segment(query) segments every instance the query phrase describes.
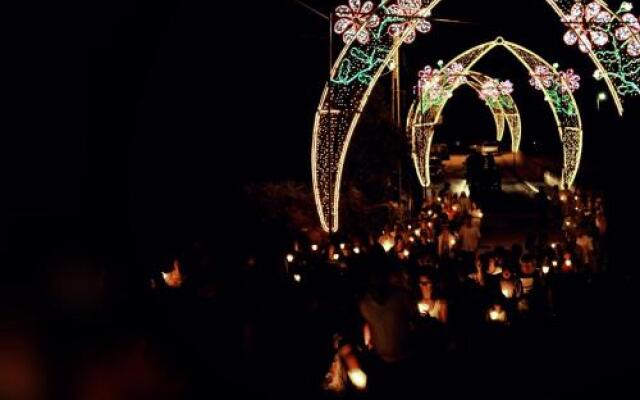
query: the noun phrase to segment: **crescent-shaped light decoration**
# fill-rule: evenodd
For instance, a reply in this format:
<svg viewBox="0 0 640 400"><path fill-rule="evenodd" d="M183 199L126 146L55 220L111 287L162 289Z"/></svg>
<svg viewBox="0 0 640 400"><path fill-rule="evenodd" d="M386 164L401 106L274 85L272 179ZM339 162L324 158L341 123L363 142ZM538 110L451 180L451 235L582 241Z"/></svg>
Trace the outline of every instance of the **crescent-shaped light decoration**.
<svg viewBox="0 0 640 400"><path fill-rule="evenodd" d="M341 34L346 44L340 53L332 68L330 78L323 91L314 121L311 158L314 195L321 224L325 231L338 231L339 221L338 209L343 168L349 144L362 112L374 87L384 70L402 44L414 41L418 32L427 33L432 27L427 19L431 14L432 9L444 0L382 0L376 8L372 1L350 0L348 5L338 7L335 14L338 18L334 28L336 33ZM564 9L561 2L557 4L559 11ZM605 79L613 80L612 76L608 75ZM603 71L607 64L601 63Z"/></svg>
<svg viewBox="0 0 640 400"><path fill-rule="evenodd" d="M576 177L580 162L582 149L582 124L579 109L572 93L579 88L579 77L571 69L564 72L559 71L553 66L531 50L498 37L496 40L474 47L462 53L444 66L443 71L454 67L461 76L467 75L475 64L496 47L504 47L520 61L528 71L531 78L530 83L536 89L544 93L544 98L552 110L563 146L563 169L561 182L564 187L571 187ZM421 118L420 106L416 106L409 126L420 126ZM442 107L433 107L433 110L424 110L435 114L427 118L430 120L439 121L441 117ZM420 140L425 134L416 131L416 140ZM458 83L453 89L462 84Z"/></svg>
<svg viewBox="0 0 640 400"><path fill-rule="evenodd" d="M512 152L518 152L521 138L521 120L518 108L511 95L512 87L509 81L502 82L483 74L473 71L469 71L460 75L459 68L454 67L448 72L443 72L427 67L419 73L421 78L417 87L418 99L411 105L407 125L412 147L412 157L420 183L425 187L431 186L429 164L431 144L434 136L436 127L440 124L442 111L457 88L466 85L475 90L483 102L488 106L496 123L496 136L498 141L502 140L505 126L505 118L511 132L512 146ZM436 86L437 90L425 91L426 86L432 87ZM434 71L438 71L431 76L427 74ZM458 81L459 85L450 85ZM494 95L492 87L496 89Z"/></svg>
<svg viewBox="0 0 640 400"><path fill-rule="evenodd" d="M604 0L585 1L577 0L546 0L560 18L562 23L566 26L567 31L564 35L564 41L568 46L577 45L580 50L589 55L596 67L594 78L598 80L604 80L609 90L620 115L624 113L623 97L640 95L640 20L630 12L633 7L630 2L623 2L615 13Z"/></svg>

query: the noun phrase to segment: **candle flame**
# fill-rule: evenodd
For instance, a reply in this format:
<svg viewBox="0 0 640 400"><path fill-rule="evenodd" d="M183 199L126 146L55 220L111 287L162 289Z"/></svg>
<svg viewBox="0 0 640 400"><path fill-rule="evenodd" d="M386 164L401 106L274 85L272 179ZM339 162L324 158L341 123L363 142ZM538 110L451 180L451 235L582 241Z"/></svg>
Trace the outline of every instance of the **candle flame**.
<svg viewBox="0 0 640 400"><path fill-rule="evenodd" d="M182 282L183 280L179 265L180 265L179 261L175 260L173 264L173 270L168 273L162 272L162 276L167 286L174 288L178 288L182 286Z"/></svg>
<svg viewBox="0 0 640 400"><path fill-rule="evenodd" d="M364 390L366 388L367 384L367 376L361 369L357 368L356 369L352 369L348 371L348 375L350 380L355 387L360 390Z"/></svg>

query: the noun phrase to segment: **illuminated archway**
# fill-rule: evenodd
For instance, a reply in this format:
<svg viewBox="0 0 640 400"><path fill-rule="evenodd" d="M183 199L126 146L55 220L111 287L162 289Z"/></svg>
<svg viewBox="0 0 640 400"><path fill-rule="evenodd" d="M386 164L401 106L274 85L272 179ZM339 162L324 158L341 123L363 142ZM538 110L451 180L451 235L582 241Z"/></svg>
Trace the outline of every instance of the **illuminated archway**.
<svg viewBox="0 0 640 400"><path fill-rule="evenodd" d="M468 50L456 57L440 71L456 71L456 76L467 76L472 67L486 55L497 47L503 47L515 56L526 68L531 76L531 84L544 93L545 99L550 106L556 122L563 147L563 169L561 181L562 185L569 187L573 184L580 164L582 145L582 125L578 107L573 96L572 91L579 86L577 81L573 82L576 77L572 72L560 72L541 57L528 49L511 42L499 38L493 41L480 45ZM417 141L424 141L416 147L425 152L425 157L428 156L433 133L424 122L439 121L443 108L439 101L424 108L419 112L413 112L407 126L417 128L414 132ZM431 78L440 89L450 94L464 82L459 79L452 79L443 72L439 72ZM428 165L424 166L419 164L419 173L428 173ZM445 80L450 83L446 86L438 83ZM428 183L428 179L422 183Z"/></svg>
<svg viewBox="0 0 640 400"><path fill-rule="evenodd" d="M312 174L314 194L321 225L327 231L338 231L338 209L342 171L349 144L362 112L374 87L384 70L403 43L414 42L418 32L425 33L432 29L428 20L432 10L443 0L382 0L376 8L372 1L358 0L349 0L349 5L336 8L337 21L335 25L335 33L342 34L346 44L337 59L332 69L329 80L323 91L314 122L312 146ZM598 76L606 82L620 114L623 112L621 97L640 93L640 70L637 65L640 61L640 55L634 56L637 48L640 54L640 30L628 10L621 8L618 13L611 12L603 0L595 0L596 5L609 14L606 24L593 25L601 19L590 14L577 12L581 3L576 4L573 0L546 0L570 31L576 35L598 70ZM597 32L605 32L609 39L606 44L602 42L602 34ZM586 45L587 40L599 43Z"/></svg>
<svg viewBox="0 0 640 400"><path fill-rule="evenodd" d="M472 71L464 72L464 78L460 84L446 90L440 98L426 105L418 99L411 105L407 121L407 131L410 136L412 151L412 157L420 183L425 187L430 186L430 169L429 165L431 146L436 128L441 122L441 114L457 88L463 85L467 85L476 91L479 96L485 103L492 113L496 126L496 137L499 142L503 139L505 124L505 119L511 134L511 152L518 152L521 139L521 119L517 105L510 94L506 94L494 100L484 98L483 87L497 80L486 75ZM418 90L419 98L421 93Z"/></svg>

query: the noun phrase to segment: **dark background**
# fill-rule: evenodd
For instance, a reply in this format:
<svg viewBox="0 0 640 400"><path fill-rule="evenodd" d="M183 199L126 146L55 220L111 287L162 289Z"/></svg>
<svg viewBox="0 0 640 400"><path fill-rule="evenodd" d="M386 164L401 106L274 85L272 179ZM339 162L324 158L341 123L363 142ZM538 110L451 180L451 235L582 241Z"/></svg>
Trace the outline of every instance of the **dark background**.
<svg viewBox="0 0 640 400"><path fill-rule="evenodd" d="M310 146L313 117L328 69L328 23L290 0L264 2L132 1L111 0L84 2L22 2L9 13L4 64L9 67L2 90L6 102L0 161L0 230L4 249L25 253L70 242L100 248L124 262L141 261L157 250L204 232L219 232L246 220L241 188L248 182L282 180L310 181ZM635 167L639 101L627 101L625 118L619 119L610 100L596 111L596 95L605 85L590 78L594 68L589 59L561 41L564 29L544 1L513 2L447 0L434 10L437 17L459 19L470 24L435 23L432 32L403 49L402 78L407 102L418 69L500 35L531 48L563 68L573 67L582 75L584 84L577 95L585 126L585 149L579 180L606 191L612 231L617 243L624 242L622 223L628 223L625 194L635 189ZM477 69L516 83L515 97L523 116L524 151L542 149L559 156L559 143L551 114L540 96L528 86L526 70L505 52L498 51L479 64ZM493 130L488 112L469 91L453 100L446 113L442 137L488 138ZM307 2L327 14L340 2L311 0ZM336 55L342 42L335 38Z"/></svg>

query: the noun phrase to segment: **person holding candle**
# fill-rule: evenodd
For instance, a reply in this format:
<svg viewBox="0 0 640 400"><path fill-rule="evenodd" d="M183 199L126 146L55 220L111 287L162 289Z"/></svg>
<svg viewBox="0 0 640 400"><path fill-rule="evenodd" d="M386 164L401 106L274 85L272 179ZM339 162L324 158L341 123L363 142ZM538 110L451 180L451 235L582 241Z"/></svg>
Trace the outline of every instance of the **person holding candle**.
<svg viewBox="0 0 640 400"><path fill-rule="evenodd" d="M433 274L426 272L422 272L418 278L418 282L420 293L420 300L418 304L418 309L422 317L429 317L446 324L448 317L448 305L445 299L435 295L434 286Z"/></svg>

